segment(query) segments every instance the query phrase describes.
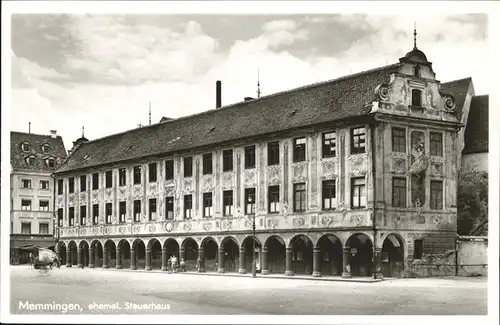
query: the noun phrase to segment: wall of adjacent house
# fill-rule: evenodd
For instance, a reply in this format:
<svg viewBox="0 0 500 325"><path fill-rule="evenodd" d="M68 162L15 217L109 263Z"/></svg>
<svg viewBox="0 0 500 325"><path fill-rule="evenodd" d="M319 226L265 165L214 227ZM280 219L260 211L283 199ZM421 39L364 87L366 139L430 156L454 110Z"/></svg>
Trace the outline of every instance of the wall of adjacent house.
<svg viewBox="0 0 500 325"><path fill-rule="evenodd" d="M488 172L488 153L486 152L484 153L476 153L466 154L462 155L462 167L466 169L467 170L474 171L472 170L479 171L483 171Z"/></svg>
<svg viewBox="0 0 500 325"><path fill-rule="evenodd" d="M461 239L460 238L457 244L457 256L458 276L486 276L488 270L487 266L488 262L488 257L487 253L488 245L488 240L484 237L476 237L465 240Z"/></svg>
<svg viewBox="0 0 500 325"><path fill-rule="evenodd" d="M23 173L15 173L11 175L11 234L21 234L22 222L31 223L31 235L40 235L40 223L44 223L48 224L48 236L53 234L52 218L53 214L53 189L54 183L49 174ZM22 210L22 200L31 200L31 210ZM48 201L48 211L42 211L40 207L40 201ZM40 189L40 181L49 181L49 189ZM31 180L31 188L23 188L22 180Z"/></svg>

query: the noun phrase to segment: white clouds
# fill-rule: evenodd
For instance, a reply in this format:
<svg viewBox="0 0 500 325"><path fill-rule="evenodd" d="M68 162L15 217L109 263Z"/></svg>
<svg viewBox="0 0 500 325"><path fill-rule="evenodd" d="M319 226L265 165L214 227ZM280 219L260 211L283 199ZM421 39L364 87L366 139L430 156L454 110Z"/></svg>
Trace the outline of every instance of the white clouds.
<svg viewBox="0 0 500 325"><path fill-rule="evenodd" d="M345 75L395 62L413 47L413 20L408 17L380 16L340 16L340 21L377 31L354 42L349 49L335 56L312 53L305 58L298 58L287 51L295 42L309 39L309 29L293 20L278 20L269 22L262 26L263 33L251 39L234 43L227 53L218 53L219 41L212 35L206 35L199 23L190 21L181 26L180 30L143 25L128 26L121 16L79 17L70 31L73 37L81 41L83 47L81 55L68 58L67 65L73 69L85 71L97 81L108 80L114 83L108 85L97 82L65 88L55 83L42 80L47 77L62 77L57 71L43 68L31 61L20 59L21 64L13 64L13 69L22 66L16 73L18 77L31 78L30 89L13 89L13 129L24 130L27 119L36 119L37 132L44 133L51 129L58 129L67 146L80 135L81 124L85 124L86 136L91 139L134 128L139 123L148 124L148 101L152 102L153 122L158 122L162 116L175 118L215 108L215 80L223 80L223 105L242 101L245 96L256 96L257 69L260 69L261 87L264 95ZM442 17L418 18L418 45L433 63L438 79L445 81L472 76L477 92L485 89L487 81L481 57L486 45L477 36L475 24L446 20ZM317 25L329 17L309 17ZM335 42L333 31L323 42ZM439 34L444 41L435 42ZM311 50L316 45L311 42Z"/></svg>

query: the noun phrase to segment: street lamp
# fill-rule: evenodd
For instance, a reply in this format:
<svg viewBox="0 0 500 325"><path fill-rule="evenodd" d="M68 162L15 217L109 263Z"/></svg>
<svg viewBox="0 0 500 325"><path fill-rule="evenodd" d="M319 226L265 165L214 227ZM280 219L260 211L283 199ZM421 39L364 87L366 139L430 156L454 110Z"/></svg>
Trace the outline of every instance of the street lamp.
<svg viewBox="0 0 500 325"><path fill-rule="evenodd" d="M251 211L252 213L253 221L252 226L253 232L253 236L252 243L253 241L252 260L252 277L256 278L256 267L255 254L256 250L255 243L255 234L256 230L255 217L255 211ZM251 207L252 201L252 197L250 196L249 195L248 200Z"/></svg>

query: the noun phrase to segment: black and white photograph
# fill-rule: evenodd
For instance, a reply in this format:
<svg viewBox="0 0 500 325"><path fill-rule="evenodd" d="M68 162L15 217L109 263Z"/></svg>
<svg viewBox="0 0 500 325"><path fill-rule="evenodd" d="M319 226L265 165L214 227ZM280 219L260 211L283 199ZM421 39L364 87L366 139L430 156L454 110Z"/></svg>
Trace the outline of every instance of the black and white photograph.
<svg viewBox="0 0 500 325"><path fill-rule="evenodd" d="M2 1L1 321L9 323L326 323L387 324L456 322L472 315L468 322L498 323L499 149L498 106L495 96L498 54L499 4L491 2L405 2L168 1Z"/></svg>

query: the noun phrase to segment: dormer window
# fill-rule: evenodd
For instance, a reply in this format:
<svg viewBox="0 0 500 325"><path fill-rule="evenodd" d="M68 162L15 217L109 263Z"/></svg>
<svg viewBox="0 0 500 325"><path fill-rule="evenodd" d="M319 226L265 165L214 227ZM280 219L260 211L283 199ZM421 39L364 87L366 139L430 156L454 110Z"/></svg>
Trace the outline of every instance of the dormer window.
<svg viewBox="0 0 500 325"><path fill-rule="evenodd" d="M35 164L35 158L34 156L30 156L26 158L26 161L29 166L34 166Z"/></svg>
<svg viewBox="0 0 500 325"><path fill-rule="evenodd" d="M420 66L416 65L415 67L414 65L414 76L419 77L420 77L420 72L421 72L420 70Z"/></svg>
<svg viewBox="0 0 500 325"><path fill-rule="evenodd" d="M49 157L46 161L46 162L48 166L48 167L53 168L55 167L55 159L51 157L50 159Z"/></svg>
<svg viewBox="0 0 500 325"><path fill-rule="evenodd" d="M51 149L49 145L45 144L43 144L41 148L42 148L42 152L46 154L49 153L50 153L50 149Z"/></svg>
<svg viewBox="0 0 500 325"><path fill-rule="evenodd" d="M418 89L412 89L412 106L417 107L421 107L422 101L421 99L422 95L422 91Z"/></svg>
<svg viewBox="0 0 500 325"><path fill-rule="evenodd" d="M25 142L21 144L22 150L25 152L29 152L30 150L30 144L27 142Z"/></svg>

